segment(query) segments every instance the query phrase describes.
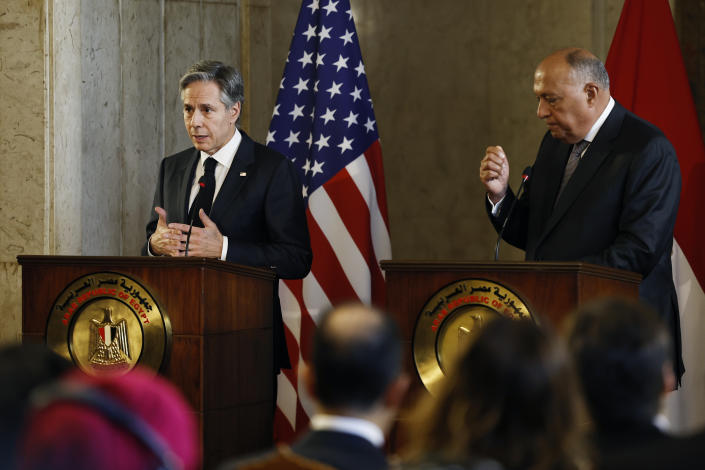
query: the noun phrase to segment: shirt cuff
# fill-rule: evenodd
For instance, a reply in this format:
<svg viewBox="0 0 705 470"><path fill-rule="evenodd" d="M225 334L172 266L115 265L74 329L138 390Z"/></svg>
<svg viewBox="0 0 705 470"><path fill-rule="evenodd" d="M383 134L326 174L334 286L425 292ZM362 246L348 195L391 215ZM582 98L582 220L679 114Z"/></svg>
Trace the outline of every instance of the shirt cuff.
<svg viewBox="0 0 705 470"><path fill-rule="evenodd" d="M506 196L504 197L499 201L496 204L492 203L488 193L487 198L489 203L491 207L491 214L496 217L498 215L501 205L503 201Z"/></svg>
<svg viewBox="0 0 705 470"><path fill-rule="evenodd" d="M149 237L147 245L147 250L148 256L158 256L151 252L151 246L150 248L151 243L151 239L153 235L153 234Z"/></svg>
<svg viewBox="0 0 705 470"><path fill-rule="evenodd" d="M227 254L228 250L228 238L227 236L223 236L223 243L220 260L226 261Z"/></svg>

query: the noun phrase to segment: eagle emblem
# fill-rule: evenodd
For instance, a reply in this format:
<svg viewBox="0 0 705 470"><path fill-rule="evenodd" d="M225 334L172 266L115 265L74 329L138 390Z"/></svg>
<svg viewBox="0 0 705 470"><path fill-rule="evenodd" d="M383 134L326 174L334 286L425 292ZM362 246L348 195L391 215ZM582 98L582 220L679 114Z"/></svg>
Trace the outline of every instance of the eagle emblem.
<svg viewBox="0 0 705 470"><path fill-rule="evenodd" d="M122 319L117 322L113 322L112 317L112 307L106 307L101 309L103 310L103 320L91 319L90 323L89 360L89 364L96 369L111 370L129 368L130 353L126 320Z"/></svg>

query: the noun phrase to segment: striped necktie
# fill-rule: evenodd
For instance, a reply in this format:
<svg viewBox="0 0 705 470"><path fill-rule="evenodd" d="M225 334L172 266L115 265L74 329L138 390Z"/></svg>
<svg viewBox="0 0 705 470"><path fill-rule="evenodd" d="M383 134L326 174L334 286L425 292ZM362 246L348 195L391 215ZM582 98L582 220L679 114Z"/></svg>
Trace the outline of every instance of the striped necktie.
<svg viewBox="0 0 705 470"><path fill-rule="evenodd" d="M583 152L590 143L590 142L583 140L574 145L565 167L564 173L556 200L556 205L565 187L575 171L580 161Z"/></svg>

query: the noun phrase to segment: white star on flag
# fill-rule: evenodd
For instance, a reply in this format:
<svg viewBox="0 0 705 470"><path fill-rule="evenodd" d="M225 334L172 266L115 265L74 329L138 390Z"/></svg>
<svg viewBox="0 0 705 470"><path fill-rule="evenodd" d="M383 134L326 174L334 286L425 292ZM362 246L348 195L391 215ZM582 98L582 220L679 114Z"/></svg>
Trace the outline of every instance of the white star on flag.
<svg viewBox="0 0 705 470"><path fill-rule="evenodd" d="M362 90L356 87L354 89L350 94L353 98L353 102L358 101L356 100L361 99L361 94Z"/></svg>
<svg viewBox="0 0 705 470"><path fill-rule="evenodd" d="M345 137L343 137L343 139L341 143L337 145L341 150L341 154L348 150L352 150L352 148L351 144L353 143L354 139L349 140Z"/></svg>
<svg viewBox="0 0 705 470"><path fill-rule="evenodd" d="M344 41L343 46L347 45L348 42L352 43L353 42L352 40L353 32L349 31L346 29L345 35L338 37Z"/></svg>
<svg viewBox="0 0 705 470"><path fill-rule="evenodd" d="M287 113L292 116L292 120L296 121L296 118L301 117L303 117L303 112L304 106L299 106L295 104L294 103L294 107L291 112Z"/></svg>
<svg viewBox="0 0 705 470"><path fill-rule="evenodd" d="M272 131L273 130L269 130L267 135L265 143L265 145L268 145L270 143L275 142L274 136L276 132L276 130Z"/></svg>
<svg viewBox="0 0 705 470"><path fill-rule="evenodd" d="M320 118L324 120L324 125L328 124L328 122L332 120L334 121L335 120L334 115L336 111L335 109L332 110L328 108L326 108L326 112Z"/></svg>
<svg viewBox="0 0 705 470"><path fill-rule="evenodd" d="M307 41L316 36L315 28L313 25L309 25L307 31L302 33L307 39Z"/></svg>
<svg viewBox="0 0 705 470"><path fill-rule="evenodd" d="M321 151L321 149L325 147L329 147L328 140L331 136L324 136L322 133L319 138L314 144L318 146L318 150Z"/></svg>
<svg viewBox="0 0 705 470"><path fill-rule="evenodd" d="M325 163L324 161L318 162L320 161L314 161L314 164L311 170L312 172L312 176L314 176L318 173L323 173L323 172L322 168Z"/></svg>
<svg viewBox="0 0 705 470"><path fill-rule="evenodd" d="M332 64L336 66L336 72L339 72L341 68L348 68L347 63L348 58L345 58L341 55L339 55L339 60Z"/></svg>
<svg viewBox="0 0 705 470"><path fill-rule="evenodd" d="M313 53L304 52L302 57L297 61L302 63L302 68L309 64L313 64L312 59Z"/></svg>
<svg viewBox="0 0 705 470"><path fill-rule="evenodd" d="M289 135L284 141L288 143L289 147L291 147L291 145L295 143L299 143L298 136L301 133L299 132L294 133L293 131L290 131Z"/></svg>
<svg viewBox="0 0 705 470"><path fill-rule="evenodd" d="M317 68L320 66L325 65L323 61L323 57L324 58L326 54L325 53L323 54L318 54L316 60L316 66ZM316 85L318 82L319 81L316 81Z"/></svg>
<svg viewBox="0 0 705 470"><path fill-rule="evenodd" d="M342 83L337 83L333 80L331 87L325 91L330 92L330 96L331 100L336 94L341 94L340 88L342 85Z"/></svg>
<svg viewBox="0 0 705 470"><path fill-rule="evenodd" d="M331 38L330 34L329 34L333 27L327 28L323 26L322 26L320 31L319 34L319 45L324 39L328 39Z"/></svg>
<svg viewBox="0 0 705 470"><path fill-rule="evenodd" d="M355 70L357 73L358 77L363 74L365 74L365 69L363 64L361 60L359 64L355 69Z"/></svg>
<svg viewBox="0 0 705 470"><path fill-rule="evenodd" d="M347 122L348 126L347 125L348 129L352 124L357 124L357 120L358 114L354 114L351 110L350 113L348 116L349 117L344 118L343 121Z"/></svg>
<svg viewBox="0 0 705 470"><path fill-rule="evenodd" d="M306 7L311 9L311 14L312 14L317 10L319 9L319 0L312 0L310 4Z"/></svg>
<svg viewBox="0 0 705 470"><path fill-rule="evenodd" d="M326 10L326 16L330 14L330 13L337 12L336 6L340 2L336 1L332 1L332 0L322 9Z"/></svg>
<svg viewBox="0 0 705 470"><path fill-rule="evenodd" d="M309 80L304 80L300 78L298 84L293 87L293 88L297 90L297 94L299 94L303 91L308 89L307 86L306 86Z"/></svg>

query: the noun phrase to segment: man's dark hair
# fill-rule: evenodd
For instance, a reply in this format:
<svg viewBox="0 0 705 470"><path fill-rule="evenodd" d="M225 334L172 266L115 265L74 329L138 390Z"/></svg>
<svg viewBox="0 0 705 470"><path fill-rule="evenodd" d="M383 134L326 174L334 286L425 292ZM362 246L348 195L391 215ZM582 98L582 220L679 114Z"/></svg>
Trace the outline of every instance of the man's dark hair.
<svg viewBox="0 0 705 470"><path fill-rule="evenodd" d="M336 408L342 407L363 411L369 409L380 399L391 382L400 375L401 347L398 330L395 322L390 316L376 309L360 304L345 304L331 310L323 316L314 335L313 348L313 373L315 377L315 391L318 399L324 406ZM358 316L360 321L351 328L341 328L340 323L336 324L336 318L342 315Z"/></svg>
<svg viewBox="0 0 705 470"><path fill-rule="evenodd" d="M661 396L664 390L664 370L671 367L671 347L669 334L654 310L642 303L616 298L610 298L591 303L581 308L576 312L569 337L569 342L582 384L587 404L599 429L647 424L652 422L659 409Z"/></svg>
<svg viewBox="0 0 705 470"><path fill-rule="evenodd" d="M193 64L180 79L179 86L181 94L189 84L197 81L214 82L218 85L221 91L221 100L227 108L232 107L235 103L240 102L242 107L244 100L244 83L241 75L235 68L218 61L207 60L203 60Z"/></svg>
<svg viewBox="0 0 705 470"><path fill-rule="evenodd" d="M603 63L595 56L582 49L576 49L567 53L565 57L566 61L576 73L578 77L581 81L586 83L590 81L594 82L601 88L606 90L609 89L609 77L606 69Z"/></svg>

